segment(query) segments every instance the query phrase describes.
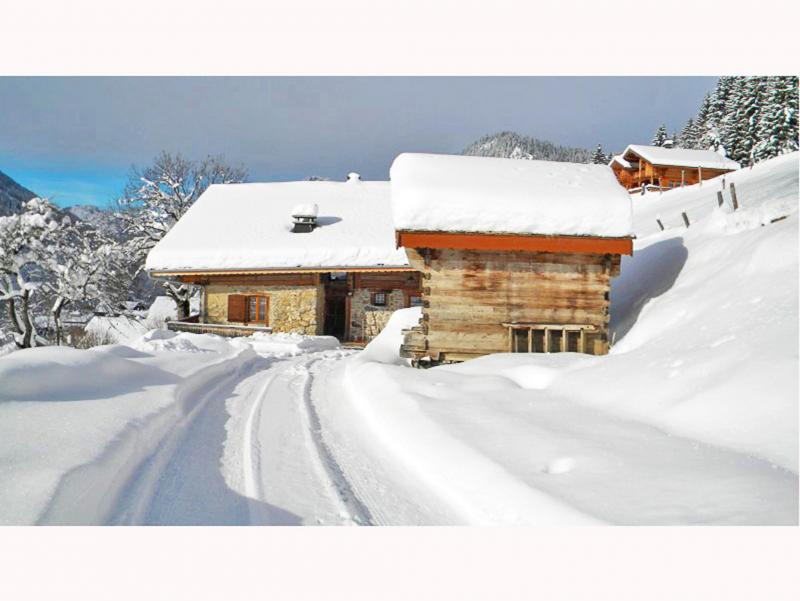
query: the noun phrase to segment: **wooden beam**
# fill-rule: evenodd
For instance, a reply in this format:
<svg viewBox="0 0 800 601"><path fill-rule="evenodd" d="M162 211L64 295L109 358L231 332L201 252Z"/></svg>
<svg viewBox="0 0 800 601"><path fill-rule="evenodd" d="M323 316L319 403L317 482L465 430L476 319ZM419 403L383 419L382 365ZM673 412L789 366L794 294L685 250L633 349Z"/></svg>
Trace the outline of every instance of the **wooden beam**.
<svg viewBox="0 0 800 601"><path fill-rule="evenodd" d="M173 278L178 277L189 277L198 278L208 276L241 275L299 274L322 274L338 272L350 272L357 273L412 272L417 271L412 266L406 267L348 267L314 268L274 269L235 269L213 270L152 270L148 272L151 277Z"/></svg>
<svg viewBox="0 0 800 601"><path fill-rule="evenodd" d="M618 254L631 255L633 251L632 237L564 236L476 233L456 232L400 231L397 235L400 246L411 248L515 251L590 254Z"/></svg>

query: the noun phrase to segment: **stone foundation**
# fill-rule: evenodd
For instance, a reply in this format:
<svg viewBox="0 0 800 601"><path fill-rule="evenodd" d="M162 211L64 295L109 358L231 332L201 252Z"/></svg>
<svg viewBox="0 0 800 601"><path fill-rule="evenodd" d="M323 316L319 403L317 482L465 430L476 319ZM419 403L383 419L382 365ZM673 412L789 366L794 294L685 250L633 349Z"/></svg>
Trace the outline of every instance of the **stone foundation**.
<svg viewBox="0 0 800 601"><path fill-rule="evenodd" d="M355 290L351 299L351 312L350 337L354 340L371 340L383 329L394 311L405 307L405 294L400 290L386 291L386 306L375 306L371 304L371 296L372 290L364 289Z"/></svg>
<svg viewBox="0 0 800 601"><path fill-rule="evenodd" d="M227 318L228 294L264 294L269 296L269 326L273 331L311 335L319 334L322 330L321 316L323 295L322 286L254 286L208 285L205 289L205 307L204 322L214 324L230 324Z"/></svg>

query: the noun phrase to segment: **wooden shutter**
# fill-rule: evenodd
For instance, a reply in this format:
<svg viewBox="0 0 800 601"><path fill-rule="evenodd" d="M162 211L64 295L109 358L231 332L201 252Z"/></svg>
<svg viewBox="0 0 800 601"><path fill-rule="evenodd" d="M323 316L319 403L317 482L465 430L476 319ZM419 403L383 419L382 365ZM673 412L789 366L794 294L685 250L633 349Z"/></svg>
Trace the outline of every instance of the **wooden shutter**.
<svg viewBox="0 0 800 601"><path fill-rule="evenodd" d="M245 322L246 310L246 295L230 294L228 297L228 322Z"/></svg>

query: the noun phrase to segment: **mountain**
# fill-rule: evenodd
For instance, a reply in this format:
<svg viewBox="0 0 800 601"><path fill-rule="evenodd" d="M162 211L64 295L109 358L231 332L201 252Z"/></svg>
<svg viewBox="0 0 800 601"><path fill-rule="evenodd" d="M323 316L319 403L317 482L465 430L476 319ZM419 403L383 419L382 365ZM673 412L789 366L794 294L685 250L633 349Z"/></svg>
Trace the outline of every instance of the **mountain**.
<svg viewBox="0 0 800 601"><path fill-rule="evenodd" d="M487 135L474 142L464 149L461 154L465 155L536 160L545 160L565 162L586 163L591 163L592 154L589 149L565 146L508 131Z"/></svg>
<svg viewBox="0 0 800 601"><path fill-rule="evenodd" d="M22 186L0 170L0 216L5 216L20 212L23 203L37 196L35 193Z"/></svg>
<svg viewBox="0 0 800 601"><path fill-rule="evenodd" d="M122 220L118 214L108 209L102 209L93 205L75 205L64 208L65 211L77 219L88 223L92 225L98 230L118 240L123 237L123 224Z"/></svg>

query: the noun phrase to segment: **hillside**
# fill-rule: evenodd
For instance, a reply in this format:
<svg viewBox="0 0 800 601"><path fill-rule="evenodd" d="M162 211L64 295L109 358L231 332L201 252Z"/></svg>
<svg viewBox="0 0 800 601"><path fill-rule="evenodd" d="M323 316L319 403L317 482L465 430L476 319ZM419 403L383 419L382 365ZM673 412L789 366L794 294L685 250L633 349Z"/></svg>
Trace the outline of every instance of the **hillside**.
<svg viewBox="0 0 800 601"><path fill-rule="evenodd" d="M75 205L64 208L64 210L76 218L92 225L98 230L118 240L123 237L123 229L124 225L122 220L117 213L107 209L102 209L93 205Z"/></svg>
<svg viewBox="0 0 800 601"><path fill-rule="evenodd" d="M22 203L37 196L35 193L21 185L0 170L0 216L4 216L19 212L21 208Z"/></svg>
<svg viewBox="0 0 800 601"><path fill-rule="evenodd" d="M565 146L508 131L487 135L472 143L460 153L464 155L535 160L546 160L564 162L587 163L591 162L591 152L587 149Z"/></svg>

